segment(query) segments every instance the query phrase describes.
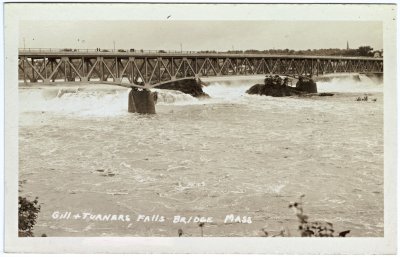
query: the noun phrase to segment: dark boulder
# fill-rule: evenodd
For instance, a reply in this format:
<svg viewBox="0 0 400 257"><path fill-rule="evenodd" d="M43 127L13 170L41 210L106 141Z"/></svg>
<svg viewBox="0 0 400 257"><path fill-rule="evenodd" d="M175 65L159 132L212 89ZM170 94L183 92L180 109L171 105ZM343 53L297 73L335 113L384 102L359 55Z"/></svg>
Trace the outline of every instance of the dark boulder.
<svg viewBox="0 0 400 257"><path fill-rule="evenodd" d="M264 90L265 86L264 84L258 84L254 85L245 92L248 94L257 94L262 95L265 89Z"/></svg>
<svg viewBox="0 0 400 257"><path fill-rule="evenodd" d="M204 93L202 89L203 83L199 80L193 78L191 79L186 79L173 81L165 83L161 85L155 87L155 88L162 89L176 90L190 95L194 97L210 97L205 93Z"/></svg>
<svg viewBox="0 0 400 257"><path fill-rule="evenodd" d="M303 95L311 93L317 93L317 88L316 83L310 79L301 79L297 82L296 87L287 86L289 81L287 77L283 80L278 76L272 77L270 76L265 79L265 84L256 84L246 91L247 94L254 94L278 97L290 96Z"/></svg>
<svg viewBox="0 0 400 257"><path fill-rule="evenodd" d="M318 94L318 96L332 96L335 94L331 93L322 93Z"/></svg>
<svg viewBox="0 0 400 257"><path fill-rule="evenodd" d="M269 85L271 84L266 85L260 84L256 84L246 91L247 94L254 94L270 96L277 97L300 95L304 94L307 92L300 91L292 87L287 86L275 85Z"/></svg>
<svg viewBox="0 0 400 257"><path fill-rule="evenodd" d="M309 93L317 93L317 86L315 82L311 79L309 79L299 78L298 82L296 84L296 89L300 91L303 91Z"/></svg>

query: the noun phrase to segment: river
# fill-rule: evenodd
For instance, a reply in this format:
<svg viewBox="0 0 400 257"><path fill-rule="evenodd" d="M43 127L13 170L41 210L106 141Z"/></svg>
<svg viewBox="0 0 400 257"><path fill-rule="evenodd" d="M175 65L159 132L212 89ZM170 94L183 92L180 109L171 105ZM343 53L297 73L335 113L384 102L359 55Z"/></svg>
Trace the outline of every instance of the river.
<svg viewBox="0 0 400 257"><path fill-rule="evenodd" d="M292 236L298 236L296 215L287 206L304 194L304 210L310 219L332 222L336 231L350 229L353 237L380 237L384 236L383 201L383 86L362 76L360 82L347 78L318 83L318 92L336 92L332 97L297 97L277 98L262 96L246 95L244 91L261 79L207 81L210 85L203 89L212 98L200 100L176 91L160 90L155 116L127 113L128 89L106 85L90 85L19 88L19 179L22 185L20 195L31 198L38 197L42 208L33 233L39 236L44 233L48 236L177 236L180 228L185 236L253 236L259 236L262 228L274 235L285 229ZM194 217L209 219L202 228L193 222ZM240 222L229 222L230 214L240 218ZM368 94L369 101L354 100Z"/></svg>

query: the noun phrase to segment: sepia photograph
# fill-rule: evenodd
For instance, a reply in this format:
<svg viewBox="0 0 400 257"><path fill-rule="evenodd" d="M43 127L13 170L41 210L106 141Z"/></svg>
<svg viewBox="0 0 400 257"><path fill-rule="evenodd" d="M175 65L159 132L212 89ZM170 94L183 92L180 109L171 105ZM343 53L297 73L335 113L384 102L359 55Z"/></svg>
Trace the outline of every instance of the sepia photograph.
<svg viewBox="0 0 400 257"><path fill-rule="evenodd" d="M6 19L16 13L31 13L12 20L15 30L5 31L7 53L13 57L5 64L14 73L6 78L6 122L6 142L12 142L12 157L6 157L6 164L13 165L12 175L6 177L6 189L12 185L13 197L6 197L12 205L12 212L6 213L6 219L12 219L14 226L7 225L15 243L24 238L37 238L59 242L57 238L174 238L175 243L188 238L199 240L204 238L262 240L326 237L333 238L391 240L386 252L391 252L396 230L395 180L396 119L396 67L395 32L396 4L351 5L185 4L42 4L6 4ZM264 10L276 16L261 16ZM48 17L39 16L44 12L53 13ZM129 11L141 14L136 17L130 16ZM8 248L18 252L18 244ZM118 8L127 10L119 15ZM395 199L386 202L386 196Z"/></svg>

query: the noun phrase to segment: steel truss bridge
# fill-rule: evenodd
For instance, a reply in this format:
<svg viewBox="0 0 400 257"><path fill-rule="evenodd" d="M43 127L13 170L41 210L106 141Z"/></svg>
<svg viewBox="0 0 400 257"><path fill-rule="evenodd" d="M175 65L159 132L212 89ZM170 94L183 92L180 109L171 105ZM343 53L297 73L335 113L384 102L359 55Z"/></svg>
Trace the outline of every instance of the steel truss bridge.
<svg viewBox="0 0 400 257"><path fill-rule="evenodd" d="M282 55L254 54L207 53L189 52L131 52L83 50L72 50L42 49L19 49L18 59L19 75L19 80L27 84L34 83L42 83L49 84L63 82L90 82L115 84L128 87L142 87L151 88L171 81L212 76L234 76L272 74L283 75L295 77L302 76L312 77L332 73L383 73L383 58L359 57L317 56Z"/></svg>

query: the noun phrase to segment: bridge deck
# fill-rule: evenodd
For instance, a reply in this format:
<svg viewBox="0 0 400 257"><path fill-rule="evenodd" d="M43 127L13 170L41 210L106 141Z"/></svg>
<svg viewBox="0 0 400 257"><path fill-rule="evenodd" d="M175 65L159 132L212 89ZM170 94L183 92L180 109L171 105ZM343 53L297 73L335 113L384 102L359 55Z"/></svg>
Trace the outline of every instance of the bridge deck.
<svg viewBox="0 0 400 257"><path fill-rule="evenodd" d="M153 87L168 82L188 78L199 78L203 76L234 76L272 74L277 74L289 76L305 76L310 77L322 74L333 73L383 73L383 58L361 57L326 56L282 55L239 53L220 53L177 52L107 51L79 50L65 51L50 49L19 49L19 78L26 83L52 83L61 79L67 82L86 82L95 80L102 81L112 81L117 84L127 83L132 86L139 87Z"/></svg>
<svg viewBox="0 0 400 257"><path fill-rule="evenodd" d="M163 57L170 58L172 57L185 58L183 57L192 58L196 57L201 58L272 58L293 59L336 60L378 60L382 62L383 58L379 58L359 56L324 56L302 55L281 55L242 53L226 53L222 52L214 53L188 52L169 52L165 53L161 52L142 52L138 51L132 52L125 52L111 51L107 52L87 50L69 51L35 50L29 50L19 49L19 56L23 56L35 58L52 57L60 57L64 56L69 57L148 57L152 58L157 57Z"/></svg>

